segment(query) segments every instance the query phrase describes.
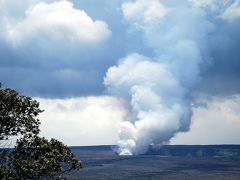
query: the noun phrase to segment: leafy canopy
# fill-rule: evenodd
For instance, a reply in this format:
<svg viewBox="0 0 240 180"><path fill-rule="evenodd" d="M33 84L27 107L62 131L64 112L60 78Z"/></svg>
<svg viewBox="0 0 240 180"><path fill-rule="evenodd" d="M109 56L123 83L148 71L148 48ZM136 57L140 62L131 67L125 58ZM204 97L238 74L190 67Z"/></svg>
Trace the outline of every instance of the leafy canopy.
<svg viewBox="0 0 240 180"><path fill-rule="evenodd" d="M0 179L39 179L42 177L56 177L56 176L72 170L78 170L83 167L81 161L76 159L75 155L71 152L70 148L65 145L61 142L53 138L49 141L43 137L38 136L40 129L39 130L40 121L35 117L40 113L44 111L39 108L39 102L29 97L20 96L18 92L9 88L1 89L1 82L0 84L0 142L6 140L11 136L23 135L23 138L18 139L14 149L13 150L7 149L0 149Z"/></svg>
<svg viewBox="0 0 240 180"><path fill-rule="evenodd" d="M38 134L40 130L39 129L40 122L36 117L39 113L44 112L40 109L39 108L39 104L36 100L32 100L32 98L23 96L20 96L18 92L12 89L8 88L4 89L0 89L0 136L0 140L7 140L9 136L15 136L20 134L23 135L29 133ZM0 84L0 88L1 88L1 82Z"/></svg>
<svg viewBox="0 0 240 180"><path fill-rule="evenodd" d="M24 177L24 179L35 179L41 177L54 177L63 173L68 172L74 169L78 170L83 167L81 161L76 159L74 155L69 148L59 141L52 138L49 142L47 139L34 135L27 135L17 141L17 144L14 151L11 154L11 164L15 177Z"/></svg>

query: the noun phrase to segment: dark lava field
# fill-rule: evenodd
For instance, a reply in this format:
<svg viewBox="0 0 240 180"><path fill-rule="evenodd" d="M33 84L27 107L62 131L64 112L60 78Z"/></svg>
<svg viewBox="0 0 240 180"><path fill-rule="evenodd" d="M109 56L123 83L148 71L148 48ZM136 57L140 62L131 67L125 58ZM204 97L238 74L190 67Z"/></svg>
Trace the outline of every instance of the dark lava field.
<svg viewBox="0 0 240 180"><path fill-rule="evenodd" d="M75 171L65 175L66 178L85 179L146 179L169 180L240 180L240 145L220 145L198 146L167 145L165 146L150 146L148 152L142 155L132 156L119 156L113 151L111 146L97 146L75 147L70 147L75 154L84 164L84 168L79 171Z"/></svg>

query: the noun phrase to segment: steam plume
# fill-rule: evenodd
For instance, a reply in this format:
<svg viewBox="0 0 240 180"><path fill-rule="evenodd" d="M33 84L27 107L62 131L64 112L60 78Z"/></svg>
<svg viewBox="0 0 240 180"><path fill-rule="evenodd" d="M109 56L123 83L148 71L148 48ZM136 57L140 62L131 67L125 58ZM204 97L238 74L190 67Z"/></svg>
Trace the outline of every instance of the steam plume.
<svg viewBox="0 0 240 180"><path fill-rule="evenodd" d="M205 47L208 34L214 30L214 26L210 22L206 20L205 12L199 8L195 7L191 7L186 3L179 4L177 7L167 7L158 0L138 0L135 2L127 2L122 5L122 9L125 20L132 25L135 30L142 32L144 41L148 47L152 48L152 57L147 57L137 53L133 53L124 58L119 61L118 65L109 68L105 78L104 82L109 92L126 100L127 105L132 113L131 120L123 122L120 126L119 134L120 140L118 143L119 148L118 151L120 155L130 155L144 153L150 144L163 144L169 141L173 137L175 133L188 130L190 125L191 113L189 94L192 88L200 80L200 65L208 64L210 59L207 51Z"/></svg>

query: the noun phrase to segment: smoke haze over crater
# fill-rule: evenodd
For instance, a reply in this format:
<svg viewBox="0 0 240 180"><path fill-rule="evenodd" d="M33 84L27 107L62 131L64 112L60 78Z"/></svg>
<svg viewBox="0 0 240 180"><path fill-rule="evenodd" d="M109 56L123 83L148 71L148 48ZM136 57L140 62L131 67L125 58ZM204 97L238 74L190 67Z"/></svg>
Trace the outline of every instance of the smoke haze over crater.
<svg viewBox="0 0 240 180"><path fill-rule="evenodd" d="M43 127L45 134L58 137L71 144L78 145L86 145L102 143L115 144L118 137L119 153L124 154L138 154L144 152L149 144L164 144L176 137L191 128L191 117L198 120L202 115L194 116L194 112L205 112L202 108L206 109L208 115L215 123L219 119L216 114L227 114L222 128L231 120L229 113L224 111L226 103L219 113L215 108L209 108L206 104L214 104L219 99L223 99L232 103L237 102L234 108L239 107L240 81L240 44L240 0L234 0L100 0L20 0L0 0L0 80L5 87L13 88L27 96L37 97L43 103L46 115L41 116L47 120ZM227 133L231 127L238 127L237 120L239 115L234 116L234 123L226 130L226 134L231 134L228 141L239 139L240 135L232 135L235 133ZM83 122L84 128L92 130L84 134L71 131L70 128L80 127ZM68 127L66 134L62 135L60 130L52 131L50 127L55 127L56 123L61 121L59 128ZM54 120L55 114L59 113L59 108L56 104L66 104L69 108L61 109L61 116ZM125 109L112 115L112 109L121 107L122 101ZM80 109L71 109L71 104L82 104ZM216 137L222 137L216 134L211 142L222 142ZM202 130L205 124L199 123L198 127ZM216 128L214 122L211 127L206 129ZM108 99L109 95L113 96L113 101ZM76 113L76 117L70 116L72 112ZM120 121L118 136L116 130ZM114 134L113 138L109 138L109 133ZM92 97L90 101L85 101L88 97ZM106 108L102 105L102 101L106 104ZM86 110L82 110L82 106L86 106ZM100 110L95 112L95 106ZM212 118L210 111L214 114ZM119 114L119 118L114 117Z"/></svg>
<svg viewBox="0 0 240 180"><path fill-rule="evenodd" d="M109 92L125 99L132 114L131 120L121 123L119 133L120 139L118 143L119 147L118 152L122 155L128 155L144 153L150 144L162 144L166 143L178 132L184 131L188 130L191 122L191 116L190 95L194 86L201 80L201 69L205 69L212 64L212 58L210 54L210 48L208 44L209 39L215 31L216 27L207 17L206 12L201 8L190 4L186 2L180 4L164 5L164 1L154 0L145 1L143 0L137 0L132 2L127 2L122 4L122 11L125 19L129 24L130 31L141 31L143 40L148 47L152 49L152 55L147 57L137 53L128 55L127 57L120 60L117 65L110 68L106 74L105 83Z"/></svg>

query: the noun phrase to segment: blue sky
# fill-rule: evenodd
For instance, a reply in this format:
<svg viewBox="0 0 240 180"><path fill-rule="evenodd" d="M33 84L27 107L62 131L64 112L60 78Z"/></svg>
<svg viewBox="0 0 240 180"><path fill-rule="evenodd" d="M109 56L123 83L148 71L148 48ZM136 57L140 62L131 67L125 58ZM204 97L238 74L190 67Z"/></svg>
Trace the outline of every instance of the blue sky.
<svg viewBox="0 0 240 180"><path fill-rule="evenodd" d="M44 21L47 16L54 15L54 1L45 1L43 9L49 6L53 6L46 16L38 14L26 15L27 10L32 6L42 1L25 1L21 5L12 0L10 1L2 1L1 29L2 35L0 40L1 64L1 80L5 86L14 88L30 96L54 98L76 97L84 95L99 95L104 93L105 88L103 84L103 78L109 67L115 64L121 58L132 52L137 52L144 55L153 56L154 50L146 44L141 30L134 30L124 17L121 6L125 1L115 0L110 2L106 1L74 1L65 3L71 6L65 13L69 13L72 11L84 11L86 15L92 22L99 21L107 26L102 28L94 27L96 30L95 34L99 33L95 40L81 39L81 35L71 34L72 38L76 38L74 42L68 38L70 32L76 30L77 26L81 26L81 22L77 22L78 15L76 15L76 21L71 23L79 23L75 27L63 23L55 24L51 20L47 26ZM215 28L207 37L208 42L207 47L212 59L210 67L204 69L202 74L203 80L197 90L209 93L236 93L240 90L237 82L239 75L239 64L238 60L239 54L239 35L238 31L239 27L238 11L236 9L236 15L225 15L226 18L221 17L231 5L232 1L228 1L228 6L224 7L221 3L216 1L209 1L209 3L199 0L196 4L205 10L208 21L214 24ZM171 0L162 2L173 6L180 5L192 6L189 2L183 1L177 3ZM10 35L10 30L14 31L19 37L14 37L14 35ZM220 83L222 78L226 79L227 85ZM207 86L208 82L212 84L212 88ZM45 13L39 8L40 13ZM222 4L227 4L224 0ZM60 22L62 17L58 17ZM57 37L58 32L61 37Z"/></svg>
<svg viewBox="0 0 240 180"><path fill-rule="evenodd" d="M14 88L25 95L38 98L46 111L43 115L43 136L57 136L68 144L80 145L85 144L110 144L115 143L120 139L119 144L123 153L137 153L147 144L168 142L175 136L174 143L194 143L191 133L185 138L177 140L175 135L179 132L197 133L197 129L192 132L193 120L202 118L200 112L209 114L208 118L215 122L212 113L216 115L215 108L220 109L223 114L231 112L217 107L228 105L234 109L240 106L239 98L240 88L240 60L240 0L234 0L142 0L87 0L62 1L58 0L24 0L20 2L13 0L0 0L0 80L4 87ZM240 135L236 134L230 136L223 141L219 141L217 131L216 138L207 143L240 143L239 141L230 141ZM85 134L73 133L66 134L78 125L88 129ZM236 110L231 110L232 115L224 119L235 118ZM205 124L197 125L203 129L209 126L205 120ZM58 113L58 119L66 118L63 120L51 120ZM51 128L54 123L59 125L59 129ZM140 132L145 132L146 138L139 136ZM90 117L97 108L98 115ZM102 117L96 122L92 119ZM72 116L75 112L77 121ZM197 143L205 143L198 139ZM149 125L149 129L142 128ZM160 128L153 128L156 124ZM233 123L230 128L237 125ZM66 130L61 129L68 126ZM113 117L116 121L112 122Z"/></svg>

